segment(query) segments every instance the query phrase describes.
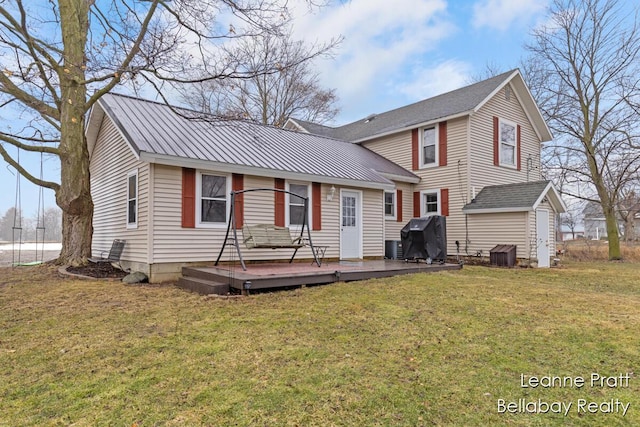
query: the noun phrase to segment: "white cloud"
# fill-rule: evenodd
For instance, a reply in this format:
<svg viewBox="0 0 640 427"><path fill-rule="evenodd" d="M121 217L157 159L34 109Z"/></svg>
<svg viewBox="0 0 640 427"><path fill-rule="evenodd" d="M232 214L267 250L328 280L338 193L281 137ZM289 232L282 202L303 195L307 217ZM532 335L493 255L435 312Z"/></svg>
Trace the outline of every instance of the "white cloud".
<svg viewBox="0 0 640 427"><path fill-rule="evenodd" d="M398 85L396 89L407 96L407 97L416 101L424 99L459 88L469 84L469 79L472 69L470 64L457 60L447 60L430 68L415 67L408 83Z"/></svg>
<svg viewBox="0 0 640 427"><path fill-rule="evenodd" d="M475 28L485 27L500 31L506 31L515 23L524 21L528 22L534 16L544 11L548 2L547 0L481 0L473 6L473 15L472 22Z"/></svg>
<svg viewBox="0 0 640 427"><path fill-rule="evenodd" d="M402 80L411 75L412 64L437 47L439 43L457 30L447 16L445 0L352 0L344 4L334 4L315 13L309 13L304 7L294 10L296 36L311 42L323 42L340 35L344 36L344 40L334 59L319 63L318 68L325 86L336 89L345 111L357 103L365 103L373 97L382 97L385 89L394 88L396 79ZM375 108L367 104L366 109Z"/></svg>

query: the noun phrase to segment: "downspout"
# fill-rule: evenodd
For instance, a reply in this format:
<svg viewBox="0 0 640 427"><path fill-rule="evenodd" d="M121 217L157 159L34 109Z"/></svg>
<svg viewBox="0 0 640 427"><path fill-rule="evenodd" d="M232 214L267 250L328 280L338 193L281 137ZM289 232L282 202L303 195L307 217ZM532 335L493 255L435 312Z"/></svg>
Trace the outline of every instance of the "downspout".
<svg viewBox="0 0 640 427"><path fill-rule="evenodd" d="M465 192L468 200L470 190L472 187L471 178L471 122L473 118L473 112L469 114L467 121L467 156L466 154L467 162L467 187ZM469 246L470 242L469 237L468 214L464 212L465 218L465 238L464 251L467 256L469 255Z"/></svg>

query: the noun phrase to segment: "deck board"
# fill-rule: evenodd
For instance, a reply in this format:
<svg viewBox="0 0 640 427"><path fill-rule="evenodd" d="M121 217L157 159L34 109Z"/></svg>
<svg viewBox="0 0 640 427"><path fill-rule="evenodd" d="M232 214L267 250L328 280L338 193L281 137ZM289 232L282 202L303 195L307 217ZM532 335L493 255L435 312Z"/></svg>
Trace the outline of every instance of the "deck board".
<svg viewBox="0 0 640 427"><path fill-rule="evenodd" d="M192 277L200 280L218 283L227 283L231 289L242 292L254 290L308 285L327 284L342 281L353 281L389 277L406 274L425 273L449 270L457 270L463 267L458 264L431 264L390 260L377 260L373 261L354 261L324 262L320 267L306 263L288 263L249 264L244 272L239 264L235 265L225 265L214 267L183 267L182 274L185 279Z"/></svg>

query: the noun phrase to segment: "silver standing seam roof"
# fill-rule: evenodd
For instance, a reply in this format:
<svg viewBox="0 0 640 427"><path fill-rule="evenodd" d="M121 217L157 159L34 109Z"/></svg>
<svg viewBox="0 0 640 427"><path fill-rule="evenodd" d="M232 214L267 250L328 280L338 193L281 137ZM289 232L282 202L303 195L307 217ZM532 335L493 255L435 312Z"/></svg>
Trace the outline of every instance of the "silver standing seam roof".
<svg viewBox="0 0 640 427"><path fill-rule="evenodd" d="M420 178L407 170L364 147L331 138L238 120L224 120L189 110L172 107L162 103L114 94L106 94L99 100L97 106L112 119L125 139L139 158L145 161L191 167L209 168L216 170L295 179L314 179L320 182L355 185L373 188L394 188L391 179L416 183ZM87 137L91 148L97 132L87 130ZM88 128L99 119L90 117ZM102 113L92 111L90 115Z"/></svg>

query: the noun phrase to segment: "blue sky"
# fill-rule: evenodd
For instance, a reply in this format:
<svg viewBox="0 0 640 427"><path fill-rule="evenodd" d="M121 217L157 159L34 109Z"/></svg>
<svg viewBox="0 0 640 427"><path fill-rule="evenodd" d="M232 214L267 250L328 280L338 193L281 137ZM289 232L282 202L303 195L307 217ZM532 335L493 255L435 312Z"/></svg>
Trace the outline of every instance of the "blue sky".
<svg viewBox="0 0 640 427"><path fill-rule="evenodd" d="M310 42L322 42L339 35L345 38L333 59L320 61L316 64L323 86L336 89L341 110L334 124L338 125L415 102L469 84L474 77L482 75L488 64L503 71L518 67L520 61L526 54L523 46L529 39L530 30L545 19L545 10L548 0L392 0L331 0L328 7L311 12L301 4L301 0L289 0L291 11L296 16L295 35ZM0 160L0 215L14 205L16 179L4 161ZM22 207L26 216L33 216L37 209L38 188L23 178L21 182ZM45 158L44 179L59 181L59 167L54 159ZM22 161L38 177L40 157L23 153ZM55 204L51 190L45 190L45 205L50 207Z"/></svg>

